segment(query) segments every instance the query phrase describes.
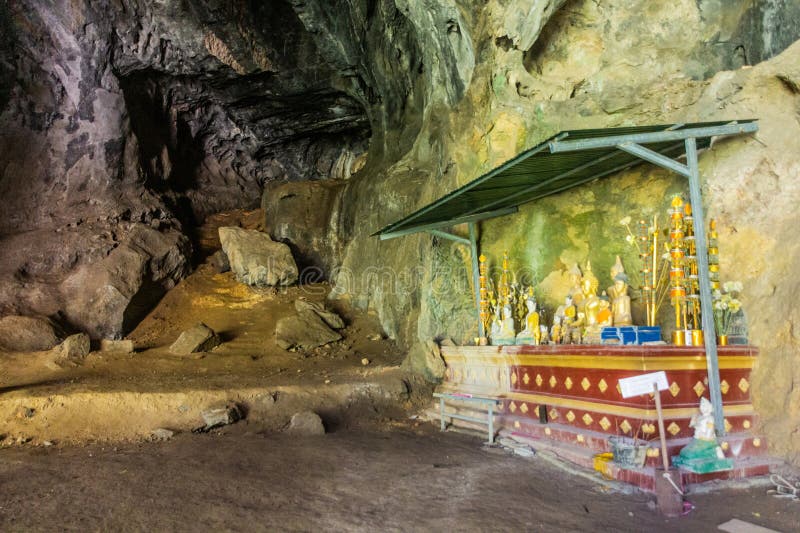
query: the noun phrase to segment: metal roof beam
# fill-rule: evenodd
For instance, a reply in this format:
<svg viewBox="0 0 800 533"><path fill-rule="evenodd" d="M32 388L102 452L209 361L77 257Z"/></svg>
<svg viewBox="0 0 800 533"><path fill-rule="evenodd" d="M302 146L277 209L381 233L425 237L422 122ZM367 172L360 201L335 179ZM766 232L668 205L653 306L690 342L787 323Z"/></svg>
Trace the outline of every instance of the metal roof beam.
<svg viewBox="0 0 800 533"><path fill-rule="evenodd" d="M644 160L672 171L689 178L691 174L688 167L670 158L665 156L658 152L654 151L635 143L624 143L617 145L617 148L640 158Z"/></svg>
<svg viewBox="0 0 800 533"><path fill-rule="evenodd" d="M491 211L487 211L457 218L445 221L428 223L396 231L388 231L379 235L381 240L386 240L406 235L449 227L464 223L474 222L515 213L519 210L516 206Z"/></svg>
<svg viewBox="0 0 800 533"><path fill-rule="evenodd" d="M450 233L435 229L431 229L426 231L434 236L445 239L450 240L463 245L470 246L471 242L469 239Z"/></svg>
<svg viewBox="0 0 800 533"><path fill-rule="evenodd" d="M561 141L555 140L548 143L550 152L554 153L614 147L627 143L646 144L671 141L684 140L690 138L702 138L725 135L731 135L745 133L750 133L758 131L758 124L754 122L740 123L733 122L725 125L655 132L603 137L588 139L568 141Z"/></svg>

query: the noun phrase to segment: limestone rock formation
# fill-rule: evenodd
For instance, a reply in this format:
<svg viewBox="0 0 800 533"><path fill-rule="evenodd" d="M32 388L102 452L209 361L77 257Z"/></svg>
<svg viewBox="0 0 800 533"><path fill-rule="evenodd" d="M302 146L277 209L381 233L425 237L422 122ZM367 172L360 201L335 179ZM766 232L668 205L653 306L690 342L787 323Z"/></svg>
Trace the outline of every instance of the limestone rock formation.
<svg viewBox="0 0 800 533"><path fill-rule="evenodd" d="M288 245L273 241L267 234L257 231L231 227L220 227L219 234L223 250L228 258L231 269L240 282L253 286L266 286L289 285L294 284L298 278L298 270Z"/></svg>
<svg viewBox="0 0 800 533"><path fill-rule="evenodd" d="M36 317L16 316L12 315L0 318L0 349L8 351L17 351L21 352L49 350L61 342L61 338L54 324L48 319Z"/></svg>
<svg viewBox="0 0 800 533"><path fill-rule="evenodd" d="M202 323L198 323L190 329L183 331L169 349L171 353L178 355L187 355L198 352L206 352L221 344L221 338L210 328Z"/></svg>

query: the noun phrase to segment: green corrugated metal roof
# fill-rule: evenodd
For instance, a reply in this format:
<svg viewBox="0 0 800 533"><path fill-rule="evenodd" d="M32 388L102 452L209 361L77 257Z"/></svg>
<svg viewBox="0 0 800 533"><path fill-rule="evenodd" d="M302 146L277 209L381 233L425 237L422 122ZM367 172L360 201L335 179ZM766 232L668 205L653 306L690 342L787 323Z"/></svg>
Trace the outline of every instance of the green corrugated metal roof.
<svg viewBox="0 0 800 533"><path fill-rule="evenodd" d="M456 190L400 220L383 228L374 235L404 234L422 231L436 225L483 213L512 208L543 197L558 193L593 180L622 171L643 162L643 160L614 146L552 153L550 143L606 139L632 135L669 132L729 125L730 121L686 124L658 125L566 131L554 136ZM685 153L684 139L663 139L656 142L639 142L642 146L674 159ZM697 149L707 148L712 140L710 136L697 136ZM754 121L745 119L734 124L747 124Z"/></svg>

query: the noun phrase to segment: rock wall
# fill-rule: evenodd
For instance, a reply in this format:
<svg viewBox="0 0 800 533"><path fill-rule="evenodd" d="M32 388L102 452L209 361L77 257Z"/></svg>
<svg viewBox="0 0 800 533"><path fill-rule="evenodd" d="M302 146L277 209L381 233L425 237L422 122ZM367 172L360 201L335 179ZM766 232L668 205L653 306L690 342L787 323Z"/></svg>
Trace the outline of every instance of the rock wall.
<svg viewBox="0 0 800 533"><path fill-rule="evenodd" d="M364 170L351 179L344 194L344 227L352 228L336 280L336 297L375 311L388 334L407 344L440 336L469 341L476 333L467 253L458 245L419 235L383 242L368 235L556 133L565 129L744 118L760 118L761 131L754 136L719 141L700 157L707 213L720 221L722 278L742 280L752 340L763 353L753 379L753 394L774 453L800 461L797 400L798 366L793 302L799 288L791 275L800 256L790 233L798 218L791 205L797 201L798 97L797 68L800 43L783 50L798 37L797 28L775 23L774 8L790 21L796 7L777 3L677 1L670 4L628 0L601 3L579 0L566 2L489 2L480 13L461 3L428 2L417 10L398 6L415 27L425 28L452 7L459 11L458 30L475 58L455 54L434 37L421 37L423 56L435 58L433 71L421 69L417 83L426 86L421 128L412 146L395 161L371 156ZM663 214L667 195L686 190L685 182L663 171L647 166L523 208L521 214L483 224L480 247L495 260L508 248L514 262L530 266L550 307L563 287L566 266L590 259L604 284L615 253L630 258L619 221L624 216ZM779 47L765 46L765 35L784 44Z"/></svg>
<svg viewBox="0 0 800 533"><path fill-rule="evenodd" d="M330 66L288 2L201 2L117 0L40 2L24 0L0 2L0 243L4 251L0 263L0 314L44 314L98 337L118 337L130 329L161 295L191 270L191 229L209 214L225 209L257 207L263 184L272 180L347 178L354 162L365 150L370 127L363 103L345 92L353 77Z"/></svg>

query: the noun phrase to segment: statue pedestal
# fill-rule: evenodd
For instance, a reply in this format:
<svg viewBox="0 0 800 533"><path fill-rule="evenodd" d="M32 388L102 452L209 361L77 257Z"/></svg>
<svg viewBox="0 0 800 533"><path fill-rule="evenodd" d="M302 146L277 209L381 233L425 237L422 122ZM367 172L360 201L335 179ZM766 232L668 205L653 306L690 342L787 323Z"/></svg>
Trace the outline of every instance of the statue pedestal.
<svg viewBox="0 0 800 533"><path fill-rule="evenodd" d="M694 473L701 474L730 470L733 468L733 461L728 458L719 458L717 455L718 444L714 441L709 441L694 439L687 446L682 449L678 456L672 458L674 466L687 470Z"/></svg>

